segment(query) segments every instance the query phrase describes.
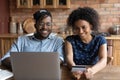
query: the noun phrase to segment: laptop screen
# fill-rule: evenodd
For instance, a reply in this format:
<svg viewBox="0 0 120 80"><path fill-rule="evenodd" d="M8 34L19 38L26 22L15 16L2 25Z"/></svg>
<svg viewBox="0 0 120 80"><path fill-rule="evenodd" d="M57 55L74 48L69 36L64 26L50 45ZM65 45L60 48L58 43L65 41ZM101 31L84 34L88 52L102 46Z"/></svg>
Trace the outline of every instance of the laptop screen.
<svg viewBox="0 0 120 80"><path fill-rule="evenodd" d="M12 68L14 75L15 79L18 80L60 80L61 77L60 66L59 56L57 52L11 52L11 60Z"/></svg>

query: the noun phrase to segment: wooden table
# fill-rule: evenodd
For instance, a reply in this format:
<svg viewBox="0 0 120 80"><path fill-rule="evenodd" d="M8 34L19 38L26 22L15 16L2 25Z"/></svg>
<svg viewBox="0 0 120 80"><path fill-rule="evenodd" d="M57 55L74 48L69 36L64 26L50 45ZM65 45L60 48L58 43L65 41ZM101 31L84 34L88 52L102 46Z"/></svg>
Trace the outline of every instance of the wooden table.
<svg viewBox="0 0 120 80"><path fill-rule="evenodd" d="M115 66L109 65L111 66L107 66L102 70L94 75L94 77L90 80L120 80L120 66ZM72 80L71 77L71 76L70 72L66 66L62 66L61 69L62 75L62 79L60 80ZM9 80L15 80L12 78L10 79L6 79ZM84 78L84 80L85 80L85 79Z"/></svg>
<svg viewBox="0 0 120 80"><path fill-rule="evenodd" d="M115 66L109 65L111 66L107 66L102 70L94 75L94 77L90 80L120 80L120 66ZM63 67L62 70L62 80L72 80L70 76L70 73L66 67ZM85 79L84 78L84 80L85 80Z"/></svg>

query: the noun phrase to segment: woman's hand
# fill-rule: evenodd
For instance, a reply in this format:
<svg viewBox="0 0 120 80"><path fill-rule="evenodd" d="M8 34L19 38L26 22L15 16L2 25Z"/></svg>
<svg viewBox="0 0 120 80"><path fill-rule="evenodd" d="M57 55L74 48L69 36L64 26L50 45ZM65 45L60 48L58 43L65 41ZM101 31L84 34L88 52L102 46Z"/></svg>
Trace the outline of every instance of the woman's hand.
<svg viewBox="0 0 120 80"><path fill-rule="evenodd" d="M84 73L86 79L91 79L93 76L93 70L90 68L86 69L86 71Z"/></svg>
<svg viewBox="0 0 120 80"><path fill-rule="evenodd" d="M83 72L79 71L76 71L72 72L73 79L74 77L75 79L76 80L80 80L81 76L82 76Z"/></svg>

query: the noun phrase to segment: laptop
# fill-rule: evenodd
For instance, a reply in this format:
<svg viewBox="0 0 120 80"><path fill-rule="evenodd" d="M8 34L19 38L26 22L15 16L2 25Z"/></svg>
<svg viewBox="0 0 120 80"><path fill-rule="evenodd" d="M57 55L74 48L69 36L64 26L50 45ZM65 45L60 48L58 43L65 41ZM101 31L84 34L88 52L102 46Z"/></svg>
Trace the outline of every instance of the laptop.
<svg viewBox="0 0 120 80"><path fill-rule="evenodd" d="M14 76L15 80L61 80L61 76L60 65L59 56L57 52L11 52L11 63Z"/></svg>

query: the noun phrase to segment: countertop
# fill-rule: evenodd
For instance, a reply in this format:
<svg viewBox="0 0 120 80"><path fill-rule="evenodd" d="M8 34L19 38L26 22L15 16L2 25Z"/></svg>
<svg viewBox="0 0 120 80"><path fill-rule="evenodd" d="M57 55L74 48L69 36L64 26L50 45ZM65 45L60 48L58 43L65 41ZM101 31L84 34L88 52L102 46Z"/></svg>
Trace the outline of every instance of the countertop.
<svg viewBox="0 0 120 80"><path fill-rule="evenodd" d="M25 35L23 34L0 34L0 38L16 38L21 35ZM120 35L112 35L105 37L107 40L112 39L120 39Z"/></svg>
<svg viewBox="0 0 120 80"><path fill-rule="evenodd" d="M105 37L107 40L112 39L120 39L120 35L112 35Z"/></svg>

